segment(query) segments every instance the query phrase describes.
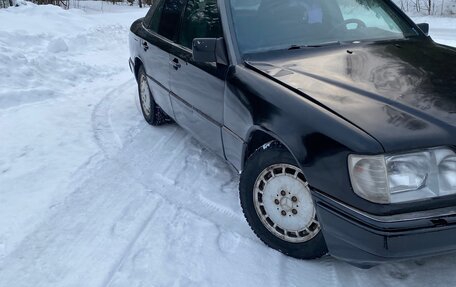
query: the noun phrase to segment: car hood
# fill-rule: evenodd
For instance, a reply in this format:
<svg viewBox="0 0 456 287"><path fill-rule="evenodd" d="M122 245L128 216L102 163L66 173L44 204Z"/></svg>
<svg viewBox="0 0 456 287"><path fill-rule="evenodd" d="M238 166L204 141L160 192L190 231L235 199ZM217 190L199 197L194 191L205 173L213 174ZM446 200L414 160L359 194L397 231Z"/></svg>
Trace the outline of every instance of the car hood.
<svg viewBox="0 0 456 287"><path fill-rule="evenodd" d="M371 135L379 141L387 152L434 146L456 144L456 49L436 44L429 40L402 40L362 44L344 45L335 47L305 48L299 50L270 52L246 56L246 64L255 70L297 91L302 95L334 112Z"/></svg>

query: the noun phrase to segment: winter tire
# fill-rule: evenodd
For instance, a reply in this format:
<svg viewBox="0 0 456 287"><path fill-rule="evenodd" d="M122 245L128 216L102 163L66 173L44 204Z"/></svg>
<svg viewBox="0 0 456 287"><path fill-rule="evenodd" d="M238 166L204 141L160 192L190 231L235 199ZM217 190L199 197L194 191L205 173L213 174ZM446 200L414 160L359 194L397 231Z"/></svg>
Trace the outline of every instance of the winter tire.
<svg viewBox="0 0 456 287"><path fill-rule="evenodd" d="M314 205L306 178L287 149L276 142L272 142L256 150L249 158L241 175L240 184L240 199L242 208L247 221L254 232L265 244L287 255L301 259L310 259L319 258L328 252L315 211Z"/></svg>

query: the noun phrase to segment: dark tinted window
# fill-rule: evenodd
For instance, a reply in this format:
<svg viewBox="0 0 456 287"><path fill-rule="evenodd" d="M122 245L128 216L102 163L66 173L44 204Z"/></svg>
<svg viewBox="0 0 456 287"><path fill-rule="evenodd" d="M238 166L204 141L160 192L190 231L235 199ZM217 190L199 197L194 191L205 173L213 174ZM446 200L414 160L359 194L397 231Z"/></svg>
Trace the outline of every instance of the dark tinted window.
<svg viewBox="0 0 456 287"><path fill-rule="evenodd" d="M154 13L154 7L151 7L148 11L145 17L143 22L146 27L149 27L152 17Z"/></svg>
<svg viewBox="0 0 456 287"><path fill-rule="evenodd" d="M177 28L179 25L182 11L185 5L186 0L165 0L162 10L160 24L159 23L158 33L163 36L169 39L173 40L177 32Z"/></svg>
<svg viewBox="0 0 456 287"><path fill-rule="evenodd" d="M150 23L149 24L148 28L156 32L158 31L158 28L161 17L162 12L164 4L164 0L160 0L162 1L157 1L153 4L156 4L152 7L151 7L150 11L154 11L150 14L152 14L151 18L148 22L147 19L147 14L146 17L146 23Z"/></svg>
<svg viewBox="0 0 456 287"><path fill-rule="evenodd" d="M216 0L189 0L185 12L179 38L179 43L191 49L193 38L215 38L222 37L223 35L220 18L220 14L218 9Z"/></svg>

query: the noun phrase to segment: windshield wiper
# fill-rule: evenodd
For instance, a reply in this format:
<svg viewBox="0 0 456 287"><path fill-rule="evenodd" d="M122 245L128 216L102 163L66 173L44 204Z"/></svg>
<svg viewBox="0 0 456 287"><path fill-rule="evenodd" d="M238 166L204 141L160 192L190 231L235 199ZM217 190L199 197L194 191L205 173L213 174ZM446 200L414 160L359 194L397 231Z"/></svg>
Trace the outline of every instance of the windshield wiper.
<svg viewBox="0 0 456 287"><path fill-rule="evenodd" d="M306 45L296 45L294 44L289 47L288 50L291 50L305 48L317 48L322 47L335 45L339 45L341 44L340 41L334 41L330 42L327 42L318 44Z"/></svg>

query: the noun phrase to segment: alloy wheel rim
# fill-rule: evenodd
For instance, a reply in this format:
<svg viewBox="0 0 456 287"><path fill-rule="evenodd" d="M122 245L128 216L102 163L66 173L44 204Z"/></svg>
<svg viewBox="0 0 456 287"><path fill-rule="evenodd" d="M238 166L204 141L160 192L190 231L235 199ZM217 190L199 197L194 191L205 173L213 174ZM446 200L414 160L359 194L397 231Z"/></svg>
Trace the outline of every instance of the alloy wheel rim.
<svg viewBox="0 0 456 287"><path fill-rule="evenodd" d="M140 80L140 99L142 108L146 116L150 116L151 112L150 92L147 81L146 77L143 75L141 75Z"/></svg>
<svg viewBox="0 0 456 287"><path fill-rule="evenodd" d="M256 212L264 226L275 236L285 241L293 243L300 243L308 241L317 235L320 230L320 224L317 222L315 209L307 182L303 174L300 169L292 165L286 164L274 164L263 170L256 180L254 188L254 204Z"/></svg>

